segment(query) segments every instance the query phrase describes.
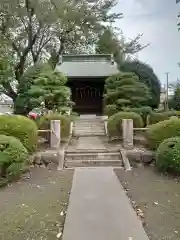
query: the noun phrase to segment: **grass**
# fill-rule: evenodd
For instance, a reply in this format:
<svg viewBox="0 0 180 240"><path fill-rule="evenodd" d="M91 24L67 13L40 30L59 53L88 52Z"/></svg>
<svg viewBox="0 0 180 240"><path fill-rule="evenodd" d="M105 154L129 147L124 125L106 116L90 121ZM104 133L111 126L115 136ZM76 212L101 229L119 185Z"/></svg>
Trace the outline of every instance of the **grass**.
<svg viewBox="0 0 180 240"><path fill-rule="evenodd" d="M0 240L7 240L52 240L56 239L56 235L63 229L65 215L61 216L61 211L65 212L68 205L69 195L71 188L73 173L74 172L69 170L63 171L50 170L41 168L35 168L32 172L32 177L28 180L24 180L14 184L4 189L0 190Z"/></svg>

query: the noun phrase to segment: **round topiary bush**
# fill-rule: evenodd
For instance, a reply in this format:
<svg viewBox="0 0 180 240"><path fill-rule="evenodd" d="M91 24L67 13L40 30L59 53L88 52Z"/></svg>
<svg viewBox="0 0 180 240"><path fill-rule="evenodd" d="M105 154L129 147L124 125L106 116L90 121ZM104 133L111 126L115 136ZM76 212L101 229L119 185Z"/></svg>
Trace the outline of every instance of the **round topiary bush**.
<svg viewBox="0 0 180 240"><path fill-rule="evenodd" d="M147 140L148 147L153 150L156 150L159 146L159 144L165 140L165 139L177 136L180 136L180 119L179 119L174 118L167 120L151 125L147 131L145 135Z"/></svg>
<svg viewBox="0 0 180 240"><path fill-rule="evenodd" d="M174 138L169 138L164 140L159 146L156 153L156 166L159 170L163 172L167 172L180 173L180 137L172 137Z"/></svg>
<svg viewBox="0 0 180 240"><path fill-rule="evenodd" d="M60 120L61 122L61 141L66 141L70 134L70 126L71 120L70 116L66 115L54 114L48 114L46 115L45 115L41 117L40 118L37 124L40 130L41 129L50 129L50 124L51 120Z"/></svg>
<svg viewBox="0 0 180 240"><path fill-rule="evenodd" d="M167 120L172 116L176 116L176 111L169 111L165 112L152 112L148 115L147 119L147 123L148 125L155 124L162 121Z"/></svg>
<svg viewBox="0 0 180 240"><path fill-rule="evenodd" d="M143 122L142 117L138 114L134 112L119 112L111 116L108 120L107 126L108 130L108 133L110 137L117 137L122 136L122 120L125 119L133 119L133 126L139 128L143 127Z"/></svg>
<svg viewBox="0 0 180 240"><path fill-rule="evenodd" d="M147 118L152 111L152 108L148 106L141 106L143 107L135 108L126 108L122 110L129 112L134 112L139 114L139 116L140 114L143 120L144 124L145 127L147 124Z"/></svg>
<svg viewBox="0 0 180 240"><path fill-rule="evenodd" d="M118 109L116 105L114 104L110 105L106 105L104 109L104 115L107 115L109 117L118 112Z"/></svg>
<svg viewBox="0 0 180 240"><path fill-rule="evenodd" d="M0 136L0 177L3 178L19 177L22 171L23 171L23 167L25 166L28 161L28 152L27 150L20 141L20 140L11 136L1 135Z"/></svg>
<svg viewBox="0 0 180 240"><path fill-rule="evenodd" d="M11 136L18 138L23 144L28 151L29 152L33 152L35 151L37 147L38 137L37 126L35 122L26 117L19 115L15 115L11 116L0 116L0 134Z"/></svg>

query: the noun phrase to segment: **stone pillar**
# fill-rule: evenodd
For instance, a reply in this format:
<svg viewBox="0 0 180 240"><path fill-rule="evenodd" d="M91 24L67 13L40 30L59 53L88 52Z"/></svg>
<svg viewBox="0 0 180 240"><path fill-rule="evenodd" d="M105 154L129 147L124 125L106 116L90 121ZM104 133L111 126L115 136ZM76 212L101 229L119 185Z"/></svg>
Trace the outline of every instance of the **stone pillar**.
<svg viewBox="0 0 180 240"><path fill-rule="evenodd" d="M128 149L133 148L133 120L131 119L123 119L122 122L122 126L123 140L123 144L124 148Z"/></svg>
<svg viewBox="0 0 180 240"><path fill-rule="evenodd" d="M75 122L71 121L70 128L70 136L74 135L73 134L73 131L74 123Z"/></svg>
<svg viewBox="0 0 180 240"><path fill-rule="evenodd" d="M63 170L64 166L64 149L62 149L57 152L58 162L58 166L57 170Z"/></svg>
<svg viewBox="0 0 180 240"><path fill-rule="evenodd" d="M59 149L60 147L60 120L51 120L51 132L50 143L50 147L55 149Z"/></svg>
<svg viewBox="0 0 180 240"><path fill-rule="evenodd" d="M108 131L107 124L107 120L104 120L104 127L106 136L108 136Z"/></svg>

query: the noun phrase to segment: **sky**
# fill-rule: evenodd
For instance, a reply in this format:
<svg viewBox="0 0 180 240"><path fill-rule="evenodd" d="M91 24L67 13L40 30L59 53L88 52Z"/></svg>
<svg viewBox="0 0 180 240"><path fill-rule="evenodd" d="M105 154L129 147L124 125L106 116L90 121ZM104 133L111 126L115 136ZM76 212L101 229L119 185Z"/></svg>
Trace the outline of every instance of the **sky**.
<svg viewBox="0 0 180 240"><path fill-rule="evenodd" d="M180 75L180 69L177 64L180 60L180 30L178 33L177 26L177 15L180 10L180 3L176 5L176 0L120 0L116 8L116 12L123 12L124 17L116 22L116 26L122 29L126 38L132 38L142 33L141 44L149 44L151 45L137 54L138 59L151 65L157 75L162 83L163 85L166 81L166 77L165 72L169 72L169 82L175 82Z"/></svg>

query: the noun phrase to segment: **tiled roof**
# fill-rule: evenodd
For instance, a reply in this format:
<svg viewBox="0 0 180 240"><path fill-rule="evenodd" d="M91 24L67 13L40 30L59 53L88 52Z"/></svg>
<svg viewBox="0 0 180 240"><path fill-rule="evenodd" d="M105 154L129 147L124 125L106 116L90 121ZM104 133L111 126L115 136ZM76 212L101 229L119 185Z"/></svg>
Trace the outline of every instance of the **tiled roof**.
<svg viewBox="0 0 180 240"><path fill-rule="evenodd" d="M57 65L56 69L61 72L63 72L66 76L74 78L77 77L106 77L115 74L119 72L116 63L112 61L111 55L105 54L98 54L96 55L64 55L62 58L62 63L61 65Z"/></svg>

